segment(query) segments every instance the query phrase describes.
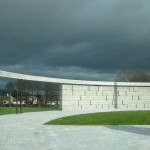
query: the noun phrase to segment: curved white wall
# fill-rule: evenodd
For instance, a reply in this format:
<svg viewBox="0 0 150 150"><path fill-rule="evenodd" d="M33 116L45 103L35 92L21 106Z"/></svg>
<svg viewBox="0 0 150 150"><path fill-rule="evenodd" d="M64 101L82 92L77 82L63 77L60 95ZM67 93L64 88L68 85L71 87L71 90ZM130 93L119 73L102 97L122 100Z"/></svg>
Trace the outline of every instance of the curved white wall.
<svg viewBox="0 0 150 150"><path fill-rule="evenodd" d="M96 81L74 80L64 79L45 77L37 76L15 73L4 71L0 71L0 76L3 77L10 78L27 80L40 81L47 82L58 83L61 85L60 92L60 100L61 108L64 110L98 110L105 109L122 108L126 109L135 108L139 109L142 108L150 108L150 83L120 82L106 82Z"/></svg>

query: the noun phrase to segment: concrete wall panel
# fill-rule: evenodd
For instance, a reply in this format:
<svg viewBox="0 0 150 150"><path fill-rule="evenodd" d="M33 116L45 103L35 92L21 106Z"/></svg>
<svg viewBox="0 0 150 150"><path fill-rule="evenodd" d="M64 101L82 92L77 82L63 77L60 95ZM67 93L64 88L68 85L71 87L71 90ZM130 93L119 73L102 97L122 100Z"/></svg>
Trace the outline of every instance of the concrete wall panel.
<svg viewBox="0 0 150 150"><path fill-rule="evenodd" d="M132 100L132 96L118 96L117 99L120 100Z"/></svg>
<svg viewBox="0 0 150 150"><path fill-rule="evenodd" d="M136 104L137 108L145 108L145 104Z"/></svg>
<svg viewBox="0 0 150 150"><path fill-rule="evenodd" d="M114 90L110 91L103 91L103 95L114 95Z"/></svg>
<svg viewBox="0 0 150 150"><path fill-rule="evenodd" d="M63 105L65 106L69 106L67 105L72 106L78 106L79 105L79 101L75 100L65 100L64 102L63 100Z"/></svg>
<svg viewBox="0 0 150 150"><path fill-rule="evenodd" d="M114 89L114 87L112 86L100 86L99 89L101 91L113 91Z"/></svg>
<svg viewBox="0 0 150 150"><path fill-rule="evenodd" d="M118 105L118 109L127 109L129 107L126 105Z"/></svg>
<svg viewBox="0 0 150 150"><path fill-rule="evenodd" d="M91 101L89 100L80 100L79 103L79 105L91 105Z"/></svg>
<svg viewBox="0 0 150 150"><path fill-rule="evenodd" d="M89 90L92 91L98 91L99 89L99 87L97 86L89 86Z"/></svg>
<svg viewBox="0 0 150 150"><path fill-rule="evenodd" d="M88 96L96 96L96 91L85 91L85 95Z"/></svg>
<svg viewBox="0 0 150 150"><path fill-rule="evenodd" d="M143 100L149 100L150 102L150 96L142 96L144 95L138 97L140 98L138 99Z"/></svg>
<svg viewBox="0 0 150 150"><path fill-rule="evenodd" d="M96 105L96 109L101 110L103 109L103 105L102 104L100 105Z"/></svg>
<svg viewBox="0 0 150 150"><path fill-rule="evenodd" d="M107 104L103 104L103 108L104 110L107 109L105 110L109 109L109 105Z"/></svg>
<svg viewBox="0 0 150 150"><path fill-rule="evenodd" d="M82 110L96 110L96 106L94 104L93 106L89 105L82 105Z"/></svg>
<svg viewBox="0 0 150 150"><path fill-rule="evenodd" d="M127 92L125 91L120 90L116 93L120 96L127 96Z"/></svg>
<svg viewBox="0 0 150 150"><path fill-rule="evenodd" d="M73 85L73 90L77 91L86 90L84 91L89 91L89 86L77 85Z"/></svg>
<svg viewBox="0 0 150 150"><path fill-rule="evenodd" d="M99 96L103 96L103 91L96 91L96 95Z"/></svg>
<svg viewBox="0 0 150 150"><path fill-rule="evenodd" d="M114 100L115 98L112 94L111 96L107 96L107 100Z"/></svg>
<svg viewBox="0 0 150 150"><path fill-rule="evenodd" d="M63 84L62 87L63 90L72 90L73 85L69 85Z"/></svg>
<svg viewBox="0 0 150 150"><path fill-rule="evenodd" d="M73 90L72 95L75 95L73 96L78 95L83 95L84 96L85 95L85 91L81 90L83 91L77 91Z"/></svg>
<svg viewBox="0 0 150 150"><path fill-rule="evenodd" d="M145 104L145 108L150 108L150 104Z"/></svg>
<svg viewBox="0 0 150 150"><path fill-rule="evenodd" d="M61 94L63 95L67 95L72 96L73 95L73 91L71 90L62 90Z"/></svg>
<svg viewBox="0 0 150 150"><path fill-rule="evenodd" d="M99 100L95 101L97 100L93 100L92 99L91 104L109 104L109 102L107 100L103 101Z"/></svg>
<svg viewBox="0 0 150 150"><path fill-rule="evenodd" d="M63 110L68 111L72 111L76 110L77 112L77 110L81 111L82 110L81 106L65 106L67 105L63 106Z"/></svg>

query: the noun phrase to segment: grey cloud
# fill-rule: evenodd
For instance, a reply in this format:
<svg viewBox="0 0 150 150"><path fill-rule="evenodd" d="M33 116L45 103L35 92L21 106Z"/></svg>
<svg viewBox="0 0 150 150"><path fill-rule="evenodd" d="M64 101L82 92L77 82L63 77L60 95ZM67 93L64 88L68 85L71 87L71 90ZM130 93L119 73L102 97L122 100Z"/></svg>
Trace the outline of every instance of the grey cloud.
<svg viewBox="0 0 150 150"><path fill-rule="evenodd" d="M75 68L80 68L86 78L99 79L95 76L98 74L115 74L118 70L127 69L138 69L146 71L149 71L150 47L150 22L149 18L150 12L150 2L147 0L125 0L100 0L62 0L64 1L56 0L28 0L24 1L16 0L0 0L0 62L0 67L2 68L10 70L10 67L6 67L12 65L12 71L15 70L15 66L19 66L19 70L24 72L22 68L43 68L43 72L52 68L64 68L60 72L55 69L50 73L57 76L58 73L65 77L82 78L82 74L78 76L75 72L81 72ZM39 74L35 69L27 69L28 71ZM110 78L110 75L102 77ZM89 74L94 71L93 75ZM85 76L89 73L88 77ZM69 73L69 71L74 73Z"/></svg>

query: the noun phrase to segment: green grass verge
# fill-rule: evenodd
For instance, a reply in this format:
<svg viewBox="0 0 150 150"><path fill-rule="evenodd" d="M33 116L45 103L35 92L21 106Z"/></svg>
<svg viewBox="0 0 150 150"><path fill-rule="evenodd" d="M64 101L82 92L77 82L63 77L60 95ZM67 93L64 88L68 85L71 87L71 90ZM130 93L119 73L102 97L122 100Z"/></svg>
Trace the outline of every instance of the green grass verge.
<svg viewBox="0 0 150 150"><path fill-rule="evenodd" d="M58 107L59 106L51 106L49 107L22 107L22 113L31 112L48 111L57 110L59 110ZM16 108L14 107L0 107L0 115L11 114L15 114L16 112ZM19 111L20 111L19 107L18 110Z"/></svg>
<svg viewBox="0 0 150 150"><path fill-rule="evenodd" d="M150 125L150 111L123 111L119 112L105 112L99 113L85 114L72 116L60 118L46 123L46 125Z"/></svg>

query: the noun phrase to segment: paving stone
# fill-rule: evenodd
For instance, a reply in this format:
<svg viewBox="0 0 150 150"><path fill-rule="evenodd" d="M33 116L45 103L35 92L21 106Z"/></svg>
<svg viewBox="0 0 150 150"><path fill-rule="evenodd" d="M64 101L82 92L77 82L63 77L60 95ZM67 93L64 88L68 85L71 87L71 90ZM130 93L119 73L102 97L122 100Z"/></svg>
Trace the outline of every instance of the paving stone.
<svg viewBox="0 0 150 150"><path fill-rule="evenodd" d="M48 121L56 118L78 114L94 112L96 111L76 111L72 112L66 111L51 111L49 112L45 112L27 113L15 115L0 115L0 150L128 150L148 150L150 147L150 126L54 126L42 125Z"/></svg>

